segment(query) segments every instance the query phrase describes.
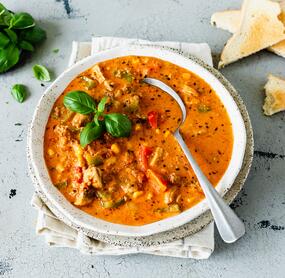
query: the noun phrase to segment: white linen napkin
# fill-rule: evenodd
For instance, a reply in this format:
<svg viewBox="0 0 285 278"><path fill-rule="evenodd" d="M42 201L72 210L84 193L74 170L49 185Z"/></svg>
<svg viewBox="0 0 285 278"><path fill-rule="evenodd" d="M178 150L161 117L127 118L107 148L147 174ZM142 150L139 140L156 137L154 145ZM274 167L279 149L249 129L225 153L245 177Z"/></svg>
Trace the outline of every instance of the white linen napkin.
<svg viewBox="0 0 285 278"><path fill-rule="evenodd" d="M157 246L143 247L128 247L114 246L88 237L65 224L56 218L56 217L43 202L35 192L31 201L32 206L38 210L38 216L36 228L36 233L45 237L46 242L51 246L58 247L64 247L75 248L79 250L83 253L97 255L117 255L137 253L143 253L155 255L200 259L206 259L210 256L214 249L214 224L211 223L199 232L186 238ZM153 42L137 39L132 39L108 37L93 37L92 42L73 42L71 56L69 62L69 67L81 59L98 52L118 46L136 43L143 44L159 45L174 48L193 55L199 58L210 65L212 65L211 51L207 43L198 44L175 42Z"/></svg>

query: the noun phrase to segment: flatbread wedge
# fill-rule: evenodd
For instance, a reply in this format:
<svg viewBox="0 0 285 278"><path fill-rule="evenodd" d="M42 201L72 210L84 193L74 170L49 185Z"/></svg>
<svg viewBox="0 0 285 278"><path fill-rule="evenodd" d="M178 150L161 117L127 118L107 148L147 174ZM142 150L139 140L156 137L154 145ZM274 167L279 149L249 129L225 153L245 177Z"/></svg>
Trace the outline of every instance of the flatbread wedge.
<svg viewBox="0 0 285 278"><path fill-rule="evenodd" d="M285 40L283 40L278 43L268 48L268 50L269 50L274 53L285 58ZM279 15L279 19L281 20L285 27L285 1L281 1L283 2L280 2L281 14Z"/></svg>
<svg viewBox="0 0 285 278"><path fill-rule="evenodd" d="M212 15L211 18L211 24L216 27L230 32L230 33L234 33L238 30L240 26L241 16L241 11L239 10L227 10L225 11L217 12Z"/></svg>
<svg viewBox="0 0 285 278"><path fill-rule="evenodd" d="M241 11L241 21L238 29L228 41L222 52L219 64L219 68L236 61L242 58L250 55L279 42L285 38L284 31L284 24L279 20L278 15L281 13L280 4L267 0L244 0Z"/></svg>
<svg viewBox="0 0 285 278"><path fill-rule="evenodd" d="M223 11L214 13L211 18L211 24L216 27L230 32L234 33L238 30L240 22L241 16L241 11L239 10L226 10L228 11ZM283 40L273 45L266 49L280 56L285 58L285 40ZM283 2L280 2L281 13L279 16L279 18L285 26L285 1L281 1Z"/></svg>
<svg viewBox="0 0 285 278"><path fill-rule="evenodd" d="M283 111L285 110L285 79L282 79L271 74L268 76L268 80L265 86L265 90L266 96L263 108L264 110L264 114L268 116L270 116L278 112Z"/></svg>

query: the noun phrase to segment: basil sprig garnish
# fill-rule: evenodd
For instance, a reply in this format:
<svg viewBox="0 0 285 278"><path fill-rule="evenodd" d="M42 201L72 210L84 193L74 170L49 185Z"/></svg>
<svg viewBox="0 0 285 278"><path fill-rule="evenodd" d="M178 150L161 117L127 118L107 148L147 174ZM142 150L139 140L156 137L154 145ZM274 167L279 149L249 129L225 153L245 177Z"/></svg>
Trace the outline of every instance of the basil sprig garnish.
<svg viewBox="0 0 285 278"><path fill-rule="evenodd" d="M84 147L101 136L105 130L109 133L114 137L126 137L130 136L132 127L132 123L126 115L117 113L104 114L105 106L107 101L107 97L103 97L96 108L96 102L90 95L83 91L71 91L65 95L63 102L66 108L74 112L85 115L90 114L94 115L92 122L87 123L83 129L80 134L80 143L82 147Z"/></svg>
<svg viewBox="0 0 285 278"><path fill-rule="evenodd" d="M46 38L46 32L42 29L36 25L34 18L29 14L24 12L16 13L8 10L4 5L0 3L0 74L7 71L18 63L21 57L21 53L27 51L32 52L37 44L38 44Z"/></svg>

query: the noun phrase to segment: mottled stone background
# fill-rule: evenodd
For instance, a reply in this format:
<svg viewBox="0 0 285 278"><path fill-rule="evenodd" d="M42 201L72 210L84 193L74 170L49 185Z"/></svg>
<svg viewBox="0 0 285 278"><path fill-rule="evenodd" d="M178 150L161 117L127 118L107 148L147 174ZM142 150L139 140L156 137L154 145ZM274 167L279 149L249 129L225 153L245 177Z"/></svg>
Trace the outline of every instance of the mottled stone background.
<svg viewBox="0 0 285 278"><path fill-rule="evenodd" d="M244 190L233 204L237 212L245 222L247 231L246 235L235 244L227 245L216 236L216 249L210 260L200 261L139 255L112 257L95 257L85 256L74 250L49 248L40 237L35 236L36 211L30 207L30 201L33 191L30 178L28 177L25 153L27 126L31 119L32 113L45 88L33 76L31 68L34 63L42 63L49 67L56 77L66 67L71 48L71 40L89 40L92 35L137 37L153 40L177 40L191 42L208 42L212 49L215 61L229 35L228 33L214 28L209 24L211 14L215 11L239 7L241 1L227 0L103 0L2 0L11 10L31 12L48 33L48 39L39 50L20 67L0 77L0 147L0 276L7 277L124 277L200 277L285 277L285 177L285 153L284 112L270 118L263 116L261 107L264 97L263 86L269 73L285 76L285 59L264 51L225 68L221 71L232 83L240 93L249 110L255 134L255 154L253 166ZM27 84L31 94L25 103L19 104L12 100L9 92L11 85L17 82ZM55 48L59 48L57 55L51 51Z"/></svg>

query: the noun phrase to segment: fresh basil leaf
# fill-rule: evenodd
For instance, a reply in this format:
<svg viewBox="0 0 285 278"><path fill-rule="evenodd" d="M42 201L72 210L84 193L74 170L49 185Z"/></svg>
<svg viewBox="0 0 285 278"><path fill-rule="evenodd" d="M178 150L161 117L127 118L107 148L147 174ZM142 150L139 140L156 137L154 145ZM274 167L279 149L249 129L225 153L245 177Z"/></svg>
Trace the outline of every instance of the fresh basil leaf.
<svg viewBox="0 0 285 278"><path fill-rule="evenodd" d="M23 12L19 13L17 13L13 15L10 21L10 27L8 28L19 29L24 29L29 28L35 26L35 22L33 18L30 14Z"/></svg>
<svg viewBox="0 0 285 278"><path fill-rule="evenodd" d="M13 30L6 28L8 29L4 29L4 30L10 39L13 43L17 43L18 39L17 35Z"/></svg>
<svg viewBox="0 0 285 278"><path fill-rule="evenodd" d="M106 129L113 137L127 137L130 135L132 126L131 122L127 116L123 114L117 113L113 113L111 114L107 114L104 116Z"/></svg>
<svg viewBox="0 0 285 278"><path fill-rule="evenodd" d="M10 21L12 17L13 14L10 12L0 3L0 26L8 26L10 25Z"/></svg>
<svg viewBox="0 0 285 278"><path fill-rule="evenodd" d="M32 44L27 41L23 40L24 41L20 41L19 46L24 50L30 51L33 52L34 50L34 48Z"/></svg>
<svg viewBox="0 0 285 278"><path fill-rule="evenodd" d="M1 49L0 50L0 73L6 72L8 70L16 64L18 63L20 55L20 52L16 45L12 43L8 44L5 48Z"/></svg>
<svg viewBox="0 0 285 278"><path fill-rule="evenodd" d="M46 33L44 30L37 26L35 26L35 27L27 29L21 31L20 38L34 44L40 43L42 41L46 39Z"/></svg>
<svg viewBox="0 0 285 278"><path fill-rule="evenodd" d="M6 35L1 32L0 33L0 48L5 48L8 44L10 41L10 40Z"/></svg>
<svg viewBox="0 0 285 278"><path fill-rule="evenodd" d="M82 114L89 114L96 111L96 104L93 98L85 92L83 91L72 91L65 95L63 103L69 110Z"/></svg>
<svg viewBox="0 0 285 278"><path fill-rule="evenodd" d="M45 81L47 82L51 80L50 74L46 67L45 67L41 65L37 64L33 66L33 69L34 75L37 79L41 81Z"/></svg>
<svg viewBox="0 0 285 278"><path fill-rule="evenodd" d="M0 4L0 15L1 15L7 10L3 4L1 2Z"/></svg>
<svg viewBox="0 0 285 278"><path fill-rule="evenodd" d="M100 114L104 112L106 101L107 103L107 97L106 96L102 98L98 105L98 113L100 113Z"/></svg>
<svg viewBox="0 0 285 278"><path fill-rule="evenodd" d="M21 103L25 100L27 95L27 91L25 86L21 84L16 84L12 87L11 94L14 98L16 100L20 103Z"/></svg>
<svg viewBox="0 0 285 278"><path fill-rule="evenodd" d="M80 144L83 148L84 147L89 144L93 141L101 136L104 130L104 126L102 121L98 123L100 124L98 125L94 123L96 122L91 122L86 125L83 129L80 134Z"/></svg>

